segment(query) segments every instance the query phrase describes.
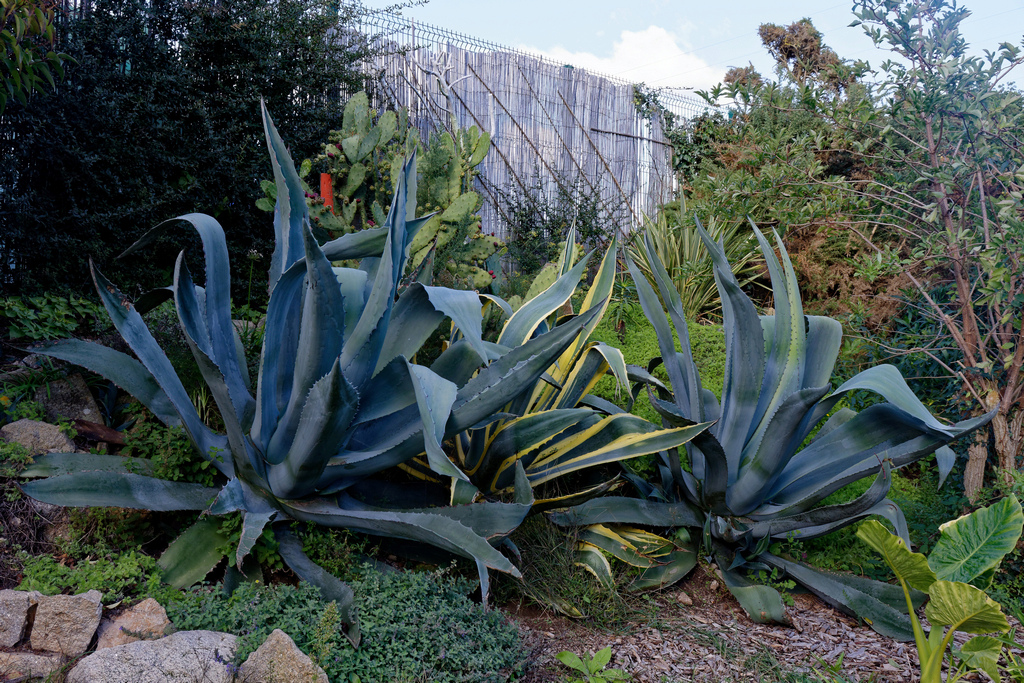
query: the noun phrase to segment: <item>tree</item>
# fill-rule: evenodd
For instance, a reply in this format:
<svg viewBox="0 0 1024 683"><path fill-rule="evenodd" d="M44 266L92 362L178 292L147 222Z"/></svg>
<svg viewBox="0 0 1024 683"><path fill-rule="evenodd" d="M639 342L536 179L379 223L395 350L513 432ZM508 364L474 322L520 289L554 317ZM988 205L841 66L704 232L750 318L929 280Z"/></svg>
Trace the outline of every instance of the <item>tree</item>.
<svg viewBox="0 0 1024 683"><path fill-rule="evenodd" d="M69 68L66 83L52 98L37 98L0 120L0 190L3 194L0 224L0 283L16 292L29 293L47 290L91 291L86 260L91 257L134 291L164 284L169 273L113 259L121 250L153 225L172 216L198 211L215 215L226 230L243 302L250 249L268 256L258 263L268 265L273 229L254 203L262 194L259 184L270 169L259 116L260 98L265 99L296 157L311 156L342 114L345 92L355 92L363 83L357 64L365 53L364 42L354 29L354 10L333 6L326 0L223 0L210 4L179 0L97 0L88 12L61 25L61 39L80 63ZM178 245L169 244L154 260L170 269ZM62 268L51 267L59 257Z"/></svg>
<svg viewBox="0 0 1024 683"><path fill-rule="evenodd" d="M59 79L64 77L63 62L69 59L68 55L51 50L55 43L54 26L54 12L52 0L0 0L0 43L3 47L3 67L0 71L0 115L4 112L8 100L12 98L24 105L33 92L45 92L47 83L51 89L56 87L54 73Z"/></svg>
<svg viewBox="0 0 1024 683"><path fill-rule="evenodd" d="M996 411L990 427L998 463L1008 480L1024 444L1024 325L1024 205L1021 200L1024 189L1024 114L1019 93L1000 84L1010 70L1024 62L1022 50L1006 42L982 58L971 56L958 26L970 13L949 0L857 0L854 13L876 45L885 46L900 58L880 65L885 78L875 94L882 107L861 110L863 116L845 121L848 129L868 127L879 132L853 149L880 170L867 190L885 212L883 219L916 241L910 265L921 264L929 269L930 278L923 280L906 269L932 317L940 321L948 342L960 352L957 366L941 363L975 401L977 413ZM972 497L982 485L989 437L983 435L971 448L965 478L965 489ZM932 295L935 287L949 281L954 293L948 305Z"/></svg>

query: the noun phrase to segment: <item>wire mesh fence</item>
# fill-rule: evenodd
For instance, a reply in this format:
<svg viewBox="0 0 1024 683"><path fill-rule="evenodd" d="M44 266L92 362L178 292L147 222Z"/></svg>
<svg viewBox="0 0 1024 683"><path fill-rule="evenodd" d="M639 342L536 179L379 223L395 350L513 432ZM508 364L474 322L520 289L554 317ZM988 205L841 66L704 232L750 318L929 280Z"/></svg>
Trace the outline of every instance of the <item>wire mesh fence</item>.
<svg viewBox="0 0 1024 683"><path fill-rule="evenodd" d="M676 183L671 170L671 148L659 117L643 117L635 103L634 85L621 79L557 63L535 55L381 11L363 17L363 31L377 42L374 59L366 67L373 81L377 107L407 108L422 137L438 130L475 125L491 135L492 149L480 168L485 203L482 212L485 230L506 237L501 197L543 192L549 197L558 192L583 192L600 198L601 204L625 231L671 198ZM664 91L658 101L681 122L702 113L708 106L696 98Z"/></svg>

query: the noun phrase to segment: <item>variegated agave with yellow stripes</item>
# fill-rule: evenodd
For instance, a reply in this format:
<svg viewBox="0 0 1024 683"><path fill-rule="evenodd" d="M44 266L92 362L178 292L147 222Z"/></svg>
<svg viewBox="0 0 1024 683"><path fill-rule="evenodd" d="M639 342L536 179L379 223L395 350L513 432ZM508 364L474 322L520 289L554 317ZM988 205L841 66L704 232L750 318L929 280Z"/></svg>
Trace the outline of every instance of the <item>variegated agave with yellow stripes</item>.
<svg viewBox="0 0 1024 683"><path fill-rule="evenodd" d="M521 466L535 493L534 512L577 503L607 491L618 481L618 467L609 473L601 467L683 445L707 428L708 424L659 427L589 393L608 372L627 390L627 369L621 350L589 339L608 306L616 275L616 241L611 241L577 315L560 315L576 290L594 251L575 262L575 230L571 228L558 262L558 276L550 286L510 314L493 348L500 353L561 328L572 320L587 319L568 346L532 387L505 404L500 411L460 432L448 444L452 502L462 502L513 490L517 466ZM427 454L404 466L418 477L444 485ZM567 475L577 475L572 490L566 491L558 479Z"/></svg>
<svg viewBox="0 0 1024 683"><path fill-rule="evenodd" d="M887 518L905 540L908 532L902 512L888 497L891 470L935 453L943 478L955 457L946 444L986 424L992 414L950 425L940 423L918 400L895 367L883 365L865 370L833 391L829 382L840 347L842 329L832 318L804 315L795 274L782 241L775 235L781 261L766 238L753 226L773 284L775 315L760 317L730 268L721 245L710 238L697 221L698 231L713 259L722 304L726 349L726 370L721 401L703 386L691 355L686 320L679 296L646 234L643 246L659 293L627 257L644 312L656 329L661 355L652 365L664 364L670 386L638 368L633 373L668 427L715 423L686 444L687 471L678 452L669 449L658 455L658 479L652 482L629 476L639 498L603 497L551 515L557 524L584 527L580 560L609 585L613 576L605 552L645 570L640 587L679 580L695 565L695 553L673 550L672 545L686 545L716 561L725 583L755 621L787 621L778 591L768 586L753 585L739 569L778 569L834 606L867 619L880 633L907 639L912 635L900 588L851 576L826 573L768 552L772 541L815 538L873 515ZM864 494L848 503L820 507L822 500L846 485L869 476L875 480ZM847 393L860 390L875 392L885 401L858 412L836 406ZM677 530L675 538L660 537L666 529ZM700 542L687 543L690 533Z"/></svg>

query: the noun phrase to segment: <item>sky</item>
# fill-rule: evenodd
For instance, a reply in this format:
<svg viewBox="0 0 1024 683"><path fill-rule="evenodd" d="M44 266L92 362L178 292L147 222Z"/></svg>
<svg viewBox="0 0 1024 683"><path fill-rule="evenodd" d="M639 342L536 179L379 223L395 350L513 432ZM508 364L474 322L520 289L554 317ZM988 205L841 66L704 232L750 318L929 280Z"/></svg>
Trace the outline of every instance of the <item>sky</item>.
<svg viewBox="0 0 1024 683"><path fill-rule="evenodd" d="M647 0L628 2L613 0L517 0L508 3L491 0L430 0L426 5L402 10L406 17L503 45L545 55L556 61L660 88L706 89L721 81L728 68L752 63L762 74L772 75L774 64L756 37L758 26L765 22L787 25L806 17L811 19L826 41L842 58L866 60L875 68L890 55L874 46L861 27L852 28L852 1L774 0L681 1ZM1002 41L1020 45L1024 34L1024 0L968 0L958 3L973 12L960 27L975 54L982 55L984 49L995 50ZM378 8L391 4L386 0L362 0L367 7ZM1024 67L1019 67L1011 80L1024 85Z"/></svg>

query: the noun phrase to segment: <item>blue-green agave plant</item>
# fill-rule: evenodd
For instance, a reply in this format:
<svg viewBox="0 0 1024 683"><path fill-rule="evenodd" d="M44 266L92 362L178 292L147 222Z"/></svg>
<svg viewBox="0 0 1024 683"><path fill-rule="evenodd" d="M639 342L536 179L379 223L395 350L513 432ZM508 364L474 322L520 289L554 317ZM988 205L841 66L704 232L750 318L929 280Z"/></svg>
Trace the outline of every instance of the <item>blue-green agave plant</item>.
<svg viewBox="0 0 1024 683"><path fill-rule="evenodd" d="M795 274L781 239L775 236L782 262L763 235L753 226L773 284L775 315L760 317L734 276L721 246L709 237L698 220L697 228L714 261L714 272L722 303L726 350L726 368L721 403L702 384L691 355L682 303L648 236L643 244L658 294L632 261L626 258L645 313L656 329L661 355L647 371L634 367L634 396L646 385L653 405L669 427L715 422L685 446L691 470L684 469L677 452L660 452L657 482L630 476L640 498L599 498L553 516L557 523L584 526L581 560L600 577L610 581L610 567L602 550L642 568L656 566L678 580L692 568L701 545L717 562L725 583L755 621L786 621L779 595L772 587L752 585L738 569L780 570L830 604L866 619L880 633L907 639L913 636L900 587L850 576L826 573L768 552L772 541L815 538L875 514L889 520L905 540L908 530L901 510L888 497L891 470L936 453L943 478L956 458L946 444L987 423L992 414L951 425L941 424L918 400L894 366L882 365L865 370L833 391L829 383L840 348L842 326L832 318L804 315ZM849 483L868 477L876 477L867 492L849 503L819 506L826 497ZM858 390L872 391L885 400L858 413L836 406L845 395ZM637 528L680 529L673 542ZM648 373L663 362L671 389ZM692 537L703 541L686 553L672 550ZM672 326L678 335L679 347L674 344Z"/></svg>
<svg viewBox="0 0 1024 683"><path fill-rule="evenodd" d="M352 642L359 640L351 590L308 560L286 522L300 520L431 545L476 561L486 600L489 568L519 575L510 561L492 546L518 526L533 502L530 486L520 467L512 502L483 502L470 505L398 509L378 505L374 476L424 452L439 474L447 475L452 465L441 450L442 441L486 419L535 382L591 319L586 314L509 350L481 340L481 299L477 293L413 284L400 288L409 244L424 220L412 219L416 176L414 157L405 164L385 225L319 246L312 236L300 181L284 145L264 107L263 118L278 190L274 219L276 242L269 277L270 293L258 376L253 394L241 343L231 320L228 253L222 228L212 217L192 213L156 227L125 253L131 254L168 229L187 222L200 234L205 256L205 285L195 285L181 253L176 263L173 284L161 294L173 299L182 329L225 424L225 434L216 433L201 421L184 387L133 304L93 267L92 274L105 308L137 359L97 344L74 340L52 343L40 352L79 364L108 378L142 402L165 424L181 426L197 450L227 481L216 487L154 479L145 460L84 454L53 454L40 457L27 474L41 478L23 485L24 492L38 500L69 506L111 506L156 510L200 510L208 513L174 542L161 559L167 580L179 587L200 580L219 562L225 539L211 515L241 512L243 529L232 561L240 570L260 535L272 528L285 562L302 578L318 584L329 598L338 600ZM429 369L408 361L446 316L458 329L461 337ZM330 260L362 259L359 268L334 268Z"/></svg>

